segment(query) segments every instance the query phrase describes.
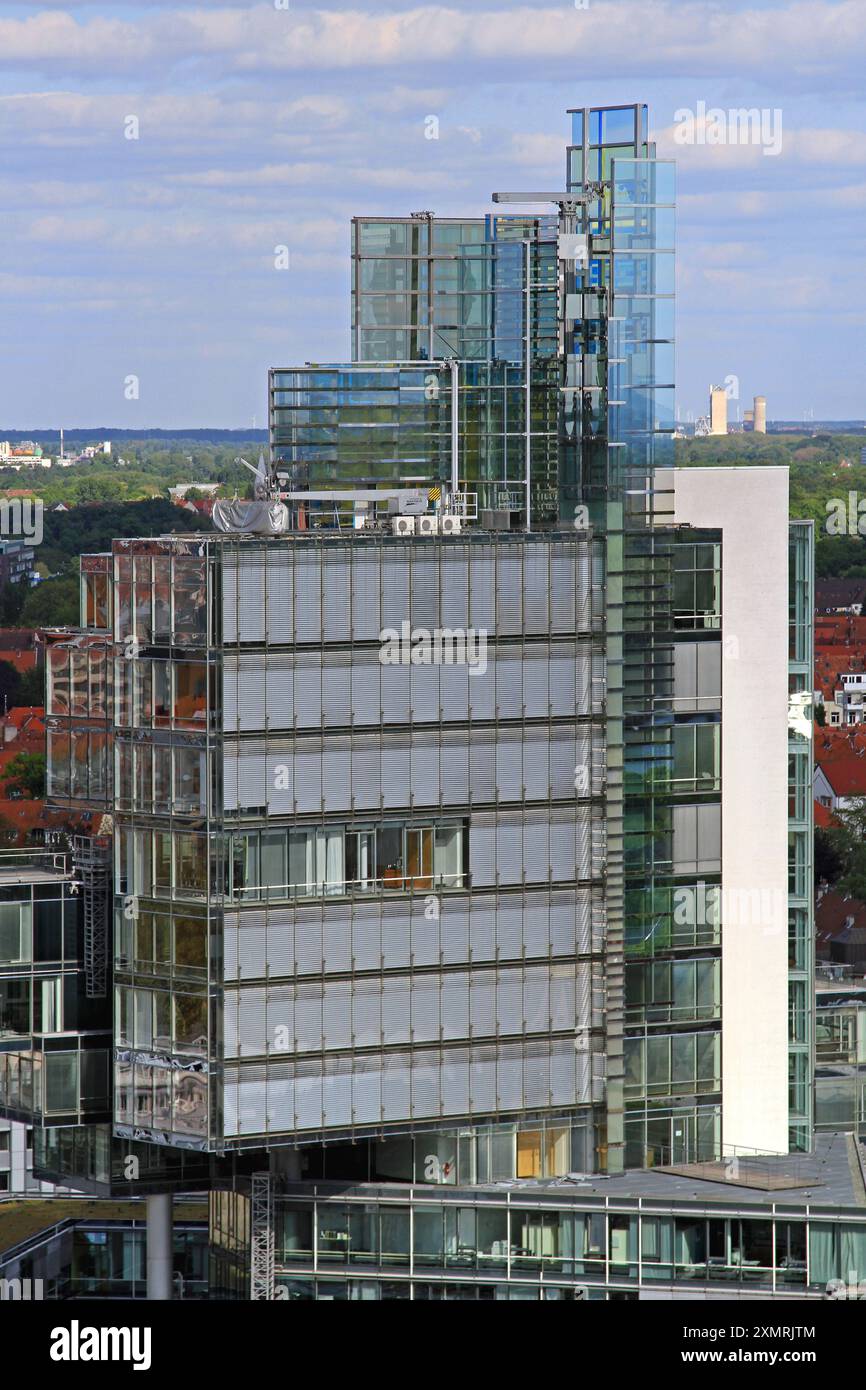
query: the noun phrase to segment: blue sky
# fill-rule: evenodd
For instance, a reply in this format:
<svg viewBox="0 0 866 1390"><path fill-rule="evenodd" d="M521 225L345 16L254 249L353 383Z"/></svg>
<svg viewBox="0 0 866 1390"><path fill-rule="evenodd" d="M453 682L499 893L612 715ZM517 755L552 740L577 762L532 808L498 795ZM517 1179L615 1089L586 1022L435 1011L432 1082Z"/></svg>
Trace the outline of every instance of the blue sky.
<svg viewBox="0 0 866 1390"><path fill-rule="evenodd" d="M736 375L745 408L755 393L767 396L769 418L866 418L864 227L866 223L866 132L862 75L866 67L866 0L587 0L443 0L439 5L400 0L226 0L59 4L5 0L0 11L0 195L2 199L0 429L107 424L118 428L264 425L267 367L349 356L349 220L353 213L482 213L494 189L562 184L568 106L646 100L659 147L679 160L678 403L681 414L704 411L708 384ZM756 145L677 144L675 112L707 107L780 110L783 148L775 157ZM289 247L290 269L275 270L274 247ZM429 115L439 118L439 139L424 138ZM125 381L137 376L139 399L126 399Z"/></svg>

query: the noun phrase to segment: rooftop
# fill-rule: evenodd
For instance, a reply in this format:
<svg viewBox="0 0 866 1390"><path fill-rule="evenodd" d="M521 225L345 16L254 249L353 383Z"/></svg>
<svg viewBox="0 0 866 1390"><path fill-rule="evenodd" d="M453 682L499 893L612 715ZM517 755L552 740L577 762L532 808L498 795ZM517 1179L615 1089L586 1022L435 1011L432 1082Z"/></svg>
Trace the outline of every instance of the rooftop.
<svg viewBox="0 0 866 1390"><path fill-rule="evenodd" d="M0 1261L13 1249L62 1223L83 1221L99 1223L134 1220L144 1223L146 1216L144 1200L124 1202L71 1197L41 1199L0 1200ZM176 1222L207 1221L207 1203L188 1199L174 1204L173 1213Z"/></svg>
<svg viewBox="0 0 866 1390"><path fill-rule="evenodd" d="M70 858L62 852L35 849L0 851L0 884L5 887L24 885L34 883L49 883L72 879L73 873Z"/></svg>
<svg viewBox="0 0 866 1390"><path fill-rule="evenodd" d="M816 1134L814 1153L767 1157L745 1156L713 1163L631 1171L612 1177L575 1174L551 1180L511 1180L475 1186L437 1189L436 1200L460 1202L470 1194L477 1200L557 1204L587 1205L654 1203L665 1210L682 1206L724 1209L782 1207L794 1217L807 1207L817 1220L823 1207L832 1216L841 1208L866 1216L866 1189L862 1156L853 1135L843 1132ZM429 1188L402 1184L353 1184L320 1181L285 1184L284 1193L291 1196L367 1197L430 1199Z"/></svg>
<svg viewBox="0 0 866 1390"><path fill-rule="evenodd" d="M853 579L820 579L816 581L816 606L818 610L832 610L838 607L861 604L866 600L866 578Z"/></svg>

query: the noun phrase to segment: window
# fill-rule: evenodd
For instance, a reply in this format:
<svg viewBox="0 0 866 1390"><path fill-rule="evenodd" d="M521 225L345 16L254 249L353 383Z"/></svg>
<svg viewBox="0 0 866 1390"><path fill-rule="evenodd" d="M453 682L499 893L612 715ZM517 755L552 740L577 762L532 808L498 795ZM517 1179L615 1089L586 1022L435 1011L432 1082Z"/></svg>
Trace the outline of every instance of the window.
<svg viewBox="0 0 866 1390"><path fill-rule="evenodd" d="M653 1024L713 1019L719 1016L720 1000L720 961L711 959L682 961L663 961L629 964L626 971L626 1005L630 1022Z"/></svg>
<svg viewBox="0 0 866 1390"><path fill-rule="evenodd" d="M673 873L678 874L719 873L721 866L721 807L717 804L676 806L672 807L673 844Z"/></svg>
<svg viewBox="0 0 866 1390"><path fill-rule="evenodd" d="M673 599L675 627L682 629L703 630L719 628L721 615L721 545L708 543L694 544L676 544L673 559L674 576Z"/></svg>
<svg viewBox="0 0 866 1390"><path fill-rule="evenodd" d="M0 964L12 964L32 960L32 905L28 902L0 902Z"/></svg>
<svg viewBox="0 0 866 1390"><path fill-rule="evenodd" d="M0 1038L13 1038L29 1035L31 1030L31 981L27 979L0 979Z"/></svg>
<svg viewBox="0 0 866 1390"><path fill-rule="evenodd" d="M53 646L48 649L48 712L58 714L68 714L70 710L70 653L67 647Z"/></svg>
<svg viewBox="0 0 866 1390"><path fill-rule="evenodd" d="M174 692L173 715L175 724L180 727L201 727L206 720L207 710L207 668L205 663L191 662L176 662L174 666Z"/></svg>
<svg viewBox="0 0 866 1390"><path fill-rule="evenodd" d="M375 830L347 830L345 838L346 874L346 886L349 891L368 892L374 890L376 874L376 839Z"/></svg>
<svg viewBox="0 0 866 1390"><path fill-rule="evenodd" d="M273 829L240 834L233 837L231 883L232 893L242 901L292 897L337 895L380 891L428 891L436 887L460 887L463 883L463 825L440 827L391 823L374 827L329 826L306 830Z"/></svg>
<svg viewBox="0 0 866 1390"><path fill-rule="evenodd" d="M45 1113L69 1113L78 1111L78 1052L71 1053L48 1053L45 1057Z"/></svg>
<svg viewBox="0 0 866 1390"><path fill-rule="evenodd" d="M625 1095L629 1099L644 1095L652 1097L682 1094L706 1094L720 1089L720 1033L714 1032L655 1036L644 1038L626 1038L624 1046L625 1072Z"/></svg>
<svg viewBox="0 0 866 1390"><path fill-rule="evenodd" d="M207 811L206 755L204 751L194 748L177 747L173 749L174 771L174 789L172 803L175 813L182 813L204 816ZM170 750L160 750L168 754Z"/></svg>
<svg viewBox="0 0 866 1390"><path fill-rule="evenodd" d="M63 1032L62 985L61 976L36 982L34 1032L46 1034Z"/></svg>
<svg viewBox="0 0 866 1390"><path fill-rule="evenodd" d="M676 724L673 731L673 769L671 790L690 793L711 792L720 789L720 725L715 723Z"/></svg>
<svg viewBox="0 0 866 1390"><path fill-rule="evenodd" d="M463 826L458 826L436 827L434 847L434 874L438 884L445 887L462 887L463 873Z"/></svg>
<svg viewBox="0 0 866 1390"><path fill-rule="evenodd" d="M82 577L83 599L83 626L88 628L105 629L109 626L109 577L107 571L100 573L85 573Z"/></svg>
<svg viewBox="0 0 866 1390"><path fill-rule="evenodd" d="M173 593L174 607L174 641L202 644L206 640L207 624L207 591L206 562L204 558L184 557L174 559Z"/></svg>

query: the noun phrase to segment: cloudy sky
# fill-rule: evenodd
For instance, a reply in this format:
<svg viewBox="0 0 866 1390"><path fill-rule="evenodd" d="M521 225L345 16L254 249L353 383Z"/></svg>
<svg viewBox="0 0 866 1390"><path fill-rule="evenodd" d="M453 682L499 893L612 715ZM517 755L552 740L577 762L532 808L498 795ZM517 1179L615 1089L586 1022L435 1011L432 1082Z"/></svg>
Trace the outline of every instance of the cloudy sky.
<svg viewBox="0 0 866 1390"><path fill-rule="evenodd" d="M0 429L60 426L242 427L266 421L266 367L349 356L349 219L353 213L483 213L494 189L562 184L568 106L647 101L656 140L679 164L678 404L681 415L704 411L708 383L736 375L745 407L756 392L767 396L769 418L866 418L864 234L866 230L866 0L442 0L441 5L399 0L207 0L137 0L72 4L4 0L0 9L0 313ZM768 155L760 145L678 144L676 112L756 107L782 113L782 151ZM274 247L289 247L289 270L276 269ZM138 399L128 399L125 382L138 378ZM435 114L440 138L424 137Z"/></svg>

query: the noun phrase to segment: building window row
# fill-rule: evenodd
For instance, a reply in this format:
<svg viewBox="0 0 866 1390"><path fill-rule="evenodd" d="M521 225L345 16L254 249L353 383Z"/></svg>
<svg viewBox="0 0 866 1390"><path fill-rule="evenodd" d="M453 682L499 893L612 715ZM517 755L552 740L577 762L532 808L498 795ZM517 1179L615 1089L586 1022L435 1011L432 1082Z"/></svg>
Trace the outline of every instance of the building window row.
<svg viewBox="0 0 866 1390"><path fill-rule="evenodd" d="M202 646L207 642L208 608L207 562L205 556L185 556L166 554L115 555L115 636L120 642L131 636L145 644L171 643Z"/></svg>
<svg viewBox="0 0 866 1390"><path fill-rule="evenodd" d="M231 869L231 897L240 902L276 899L413 891L464 887L464 823L415 825L396 822L368 826L330 826L305 829L271 829L233 835Z"/></svg>
<svg viewBox="0 0 866 1390"><path fill-rule="evenodd" d="M118 659L115 663L115 713L118 726L122 728L166 728L204 730L208 725L207 664L203 661L170 661L143 657L134 660Z"/></svg>
<svg viewBox="0 0 866 1390"><path fill-rule="evenodd" d="M289 1200L279 1202L277 1214L276 1258L283 1266L314 1265L426 1266L446 1270L505 1272L519 1276L541 1271L605 1282L607 1278L649 1281L702 1281L804 1288L808 1279L806 1222L772 1220L636 1214L450 1205L383 1205L331 1202L305 1203ZM866 1227L812 1227L811 1237L812 1285L836 1278L840 1258L861 1258L866 1247Z"/></svg>

